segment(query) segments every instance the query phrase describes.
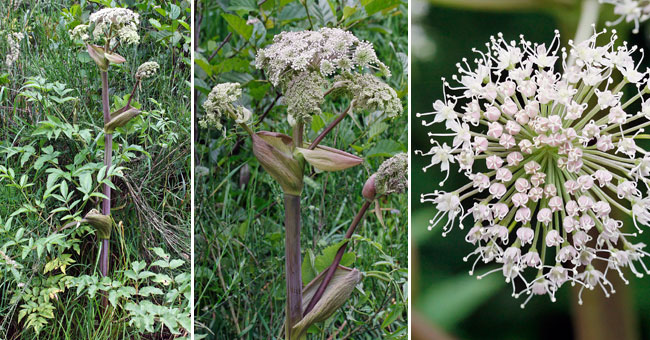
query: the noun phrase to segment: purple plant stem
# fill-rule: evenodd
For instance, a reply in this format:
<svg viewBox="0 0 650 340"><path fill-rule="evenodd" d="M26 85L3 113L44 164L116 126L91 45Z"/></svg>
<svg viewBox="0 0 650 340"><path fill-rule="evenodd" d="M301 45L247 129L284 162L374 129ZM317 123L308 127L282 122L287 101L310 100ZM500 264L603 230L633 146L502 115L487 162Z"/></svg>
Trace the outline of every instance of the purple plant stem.
<svg viewBox="0 0 650 340"><path fill-rule="evenodd" d="M136 79L136 82L131 92L127 103L124 107L128 110L131 106L130 105L131 103L137 88L138 87L140 83L140 78Z"/></svg>
<svg viewBox="0 0 650 340"><path fill-rule="evenodd" d="M285 216L285 256L286 278L287 296L285 334L287 339L291 339L291 330L295 324L299 322L302 318L302 289L301 266L300 239L301 226L300 207L300 196L284 194Z"/></svg>
<svg viewBox="0 0 650 340"><path fill-rule="evenodd" d="M110 120L110 116L108 92L108 75L106 71L101 71L102 87L102 102L104 121L107 124ZM103 276L107 276L109 269L109 240L103 238L100 257L100 271ZM106 167L107 175L112 162L112 134L105 134L105 145L104 164ZM111 188L105 183L103 187L103 192L106 197L102 203L102 214L107 215L111 215Z"/></svg>
<svg viewBox="0 0 650 340"><path fill-rule="evenodd" d="M351 105L349 105L326 129L322 131L312 143L309 147L308 149L311 150L315 149L318 145L333 128L341 122L347 115L347 114L351 107Z"/></svg>
<svg viewBox="0 0 650 340"><path fill-rule="evenodd" d="M304 312L305 315L310 312L322 296L327 286L331 280L337 268L341 261L349 242L345 242L338 250L332 263L327 269L327 273L321 282L317 290ZM345 239L350 239L361 220L373 201L366 200L346 232Z"/></svg>

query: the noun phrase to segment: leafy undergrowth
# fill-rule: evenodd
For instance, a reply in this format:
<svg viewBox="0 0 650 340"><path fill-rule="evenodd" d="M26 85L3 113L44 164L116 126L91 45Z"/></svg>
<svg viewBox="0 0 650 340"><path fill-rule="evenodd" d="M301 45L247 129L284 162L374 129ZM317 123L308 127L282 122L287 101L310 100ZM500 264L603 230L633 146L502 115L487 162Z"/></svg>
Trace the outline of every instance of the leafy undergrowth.
<svg viewBox="0 0 650 340"><path fill-rule="evenodd" d="M157 0L123 1L57 1L35 2L11 0L0 4L0 170L0 339L157 339L188 338L190 328L190 237L190 64L189 1L168 2ZM154 61L160 64L160 72L136 92L132 106L141 108L142 114L114 133L113 164L107 177L103 166L104 144L100 73L81 43L70 38L68 31L88 19L88 15L104 7L127 6L141 16L139 45L119 46L116 51L128 61L124 64L111 66L109 72L110 99L113 111L124 106L133 85L133 74L142 62ZM100 244L92 226L78 222L92 209L100 209L103 184L113 186L112 213L114 223L110 246L110 274L102 279L98 268Z"/></svg>
<svg viewBox="0 0 650 340"><path fill-rule="evenodd" d="M284 238L282 190L262 168L252 153L250 138L230 122L225 127L226 133L216 129L199 129L196 147L195 306L197 338L220 339L278 339L282 337L286 296L284 274ZM204 113L201 105L213 85L225 82L239 82L244 90L244 105L253 111L252 123L257 130L280 131L291 135L291 128L286 119L286 108L277 92L254 65L255 51L270 44L274 35L286 30L317 29L326 26L350 29L356 36L373 44L379 58L390 67L393 76L386 80L395 89L405 105L407 90L406 58L407 46L407 7L405 1L306 1L308 9L298 1L264 1L259 7L252 1L225 2L198 1L196 21L199 39L196 56L195 81L197 93L197 119ZM407 334L407 198L402 194L382 201L379 209L370 211L356 230L342 264L356 268L364 273L363 279L348 302L326 322L312 326L307 339L404 339ZM379 119L377 113L355 112L354 119L346 118L322 143L365 158L363 165L338 173L313 173L306 178L302 201L302 235L303 281L307 281L331 263L339 243L362 204L361 189L365 181L387 157L407 150L407 114L391 120ZM307 132L307 140L311 140L346 107L335 101L328 101Z"/></svg>

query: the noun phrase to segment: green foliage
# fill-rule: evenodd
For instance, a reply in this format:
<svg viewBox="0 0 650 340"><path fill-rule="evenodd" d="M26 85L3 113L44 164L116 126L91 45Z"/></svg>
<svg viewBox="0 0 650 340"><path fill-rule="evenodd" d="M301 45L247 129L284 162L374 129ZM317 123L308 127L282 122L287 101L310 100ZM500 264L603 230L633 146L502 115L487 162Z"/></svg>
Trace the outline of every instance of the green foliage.
<svg viewBox="0 0 650 340"><path fill-rule="evenodd" d="M10 32L25 33L17 61L10 67L0 63L0 222L0 339L48 339L177 338L189 338L190 322L189 232L190 228L189 150L190 130L190 38L189 30L190 6L188 1L169 2L153 0L97 1L56 0L44 3L22 1L15 9L6 2L0 3L0 55L6 55L5 35ZM151 60L161 64L161 71L138 91L132 104L142 110L141 115L114 132L113 165L108 169L103 165L104 142L100 79L96 66L84 49L70 39L68 30L87 19L91 13L107 5L127 6L141 14L141 45L116 48L128 60L124 64L111 66L109 73L110 91L114 105L125 104L133 85L133 75L141 63ZM113 235L111 239L110 278L102 278L98 270L98 244L95 229L84 223L78 223L90 210L100 208L103 185L113 188ZM101 296L105 297L112 309L105 314ZM157 19L161 26L155 29L149 18Z"/></svg>
<svg viewBox="0 0 650 340"><path fill-rule="evenodd" d="M250 138L232 122L226 122L226 135L215 129L198 129L196 147L195 305L198 339L279 337L283 330L286 295L284 277L284 232L281 188L261 167L253 155ZM254 63L257 51L269 45L276 34L288 30L318 29L325 26L349 29L358 37L373 44L379 58L390 67L393 76L386 80L406 105L407 91L407 1L311 1L271 0L263 2L206 0L196 3L198 40L195 62L196 114L199 120L204 113L201 106L213 85L225 82L240 82L244 93L241 103L253 112L251 123L256 131L265 130L291 134L285 105L278 89L274 88ZM406 339L407 284L407 266L406 197L395 197L381 201L383 224L371 213L361 222L349 244L342 264L353 266L364 273L364 277L349 301L327 321L311 327L307 339L343 338ZM359 112L343 120L322 143L361 156L366 160L362 165L335 174L306 172L302 201L303 284L307 282L330 264L347 228L363 203L360 190L368 176L374 172L385 158L407 150L407 121L405 115L388 122L373 112ZM322 115L314 116L311 126L306 127L306 140L312 140L348 105L340 100L328 99L322 108Z"/></svg>
<svg viewBox="0 0 650 340"><path fill-rule="evenodd" d="M191 276L187 273L181 273L172 277L174 270L184 265L185 261L178 259L170 260L170 256L160 248L154 248L154 251L160 258L148 266L150 270L146 270L147 264L141 261L131 262L131 268L123 272L122 281L112 280L110 278L85 275L71 279L71 286L75 288L77 296L85 293L90 298L94 298L99 291L105 296L113 308L125 310L129 325L134 327L139 333L160 333L164 325L173 335L180 335L182 330L191 330L191 316L190 312L191 294ZM158 297L162 298L160 304L154 299Z"/></svg>

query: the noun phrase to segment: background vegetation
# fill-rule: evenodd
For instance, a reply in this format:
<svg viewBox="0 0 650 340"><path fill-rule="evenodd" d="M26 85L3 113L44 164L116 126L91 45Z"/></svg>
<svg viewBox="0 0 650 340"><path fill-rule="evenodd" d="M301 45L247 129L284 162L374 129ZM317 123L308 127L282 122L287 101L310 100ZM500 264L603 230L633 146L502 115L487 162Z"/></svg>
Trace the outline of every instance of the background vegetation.
<svg viewBox="0 0 650 340"><path fill-rule="evenodd" d="M489 276L480 281L468 275L469 265L461 259L473 250L472 245L464 241L465 234L457 230L442 238L440 227L427 232L428 221L436 214L434 206L420 204L420 194L435 191L440 180L428 173L424 174L421 169L431 161L428 157L412 156L412 174L413 306L417 317L428 327L435 326L442 334L437 335L430 329L429 337L421 337L416 339L445 339L449 336L461 339L576 339L579 327L589 326L576 323L575 314L597 310L586 301L582 308L576 304L577 296L568 286L559 290L557 303L553 303L545 296L534 297L523 311L519 306L522 301L511 297L511 290L498 275ZM433 101L443 98L441 76L450 79L456 72L455 64L465 57L472 61L472 48L481 49L491 36L503 31L505 40L518 40L519 34L524 34L527 40L542 43L552 41L554 29L560 29L564 42L573 38L579 15L580 1L541 0L523 1L507 11L492 11L452 6L457 1L447 1L447 6L439 5L442 1L433 0L429 3L421 1L413 1L413 37L412 120L412 150L430 150L428 128L423 127L414 113L431 111ZM650 339L650 280L646 278L638 279L628 272L631 284L627 289L621 284L609 305L618 311L617 302L624 305L622 317L632 326L632 339ZM620 38L647 50L650 45L650 26L645 24L638 35L630 35L631 27L617 27ZM453 170L445 187L453 188L465 182L465 176ZM604 21L613 19L612 6L601 6L602 13L599 28L604 27ZM647 230L637 240L650 245L650 234ZM620 283L620 279L614 274L610 279ZM628 218L625 225L632 226L632 221ZM596 292L592 295L602 296L602 292ZM647 57L642 65L649 65ZM493 269L494 264L482 270ZM647 149L650 143L642 146Z"/></svg>
<svg viewBox="0 0 650 340"><path fill-rule="evenodd" d="M196 148L196 264L195 310L198 325L195 332L207 338L278 339L283 328L285 296L284 267L284 233L281 189L261 167L252 154L249 138L229 122L226 135L216 129L198 130ZM225 1L197 1L196 29L197 45L195 74L198 119L203 112L200 106L213 85L224 82L240 82L245 89L243 104L253 111L253 122L257 129L292 133L280 95L254 66L255 52L270 43L274 35L284 30L318 29L325 26L348 28L358 37L373 43L380 59L391 68L393 75L388 81L406 104L407 84L407 1L316 1L268 0L257 3L253 0ZM372 212L359 227L349 250L357 255L352 265L367 274L349 302L327 322L312 330L312 339L383 339L406 338L407 282L407 200L404 195L382 202L383 225ZM366 113L343 121L323 143L364 157L367 161L360 167L334 174L313 174L307 179L303 199L302 255L303 259L321 261L323 252L342 238L347 227L362 204L361 189L368 176L375 171L385 158L407 150L407 116L403 115L392 121L375 121ZM316 117L307 134L310 140L343 109L340 104L327 102L322 116ZM329 262L315 266L321 271ZM265 25L253 25L256 18Z"/></svg>
<svg viewBox="0 0 650 340"><path fill-rule="evenodd" d="M122 339L166 339L187 336L190 328L190 123L190 1L133 0L29 1L10 0L0 2L0 216L0 339ZM141 15L140 44L117 49L128 61L109 70L110 96L114 111L123 106L133 85L135 71L142 62L155 61L161 65L160 73L141 87L134 101L143 113L115 134L114 159L120 165L110 180L101 175L103 155L103 127L100 74L83 46L71 40L67 32L78 24L87 22L89 14L107 6L127 6ZM98 243L93 230L86 225L68 224L100 205L100 182L113 184L113 217L115 221L111 242L110 279L101 279L97 265ZM23 32L19 58L9 67L4 58L10 51L7 34ZM111 306L105 315L101 306L101 295L107 296Z"/></svg>

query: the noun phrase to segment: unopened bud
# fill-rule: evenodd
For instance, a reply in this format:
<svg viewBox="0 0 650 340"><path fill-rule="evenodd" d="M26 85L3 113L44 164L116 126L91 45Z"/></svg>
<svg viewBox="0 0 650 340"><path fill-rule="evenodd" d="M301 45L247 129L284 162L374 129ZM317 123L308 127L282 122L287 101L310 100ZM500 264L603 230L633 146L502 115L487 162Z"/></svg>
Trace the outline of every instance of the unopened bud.
<svg viewBox="0 0 650 340"><path fill-rule="evenodd" d="M105 57L105 53L104 48L96 45L90 44L86 44L88 53L102 71L107 71L109 66L109 60Z"/></svg>
<svg viewBox="0 0 650 340"><path fill-rule="evenodd" d="M303 186L303 167L301 163L292 156L291 149L292 139L288 136L277 133L267 132L259 132L252 135L253 147L253 151L256 157L265 170L278 182L283 189L284 193L298 196L301 194Z"/></svg>
<svg viewBox="0 0 650 340"><path fill-rule="evenodd" d="M342 170L361 164L364 160L359 157L340 150L324 146L319 146L313 150L301 148L296 148L296 151L300 153L309 164L322 171L337 171Z"/></svg>
<svg viewBox="0 0 650 340"><path fill-rule="evenodd" d="M121 64L127 61L126 60L126 59L120 55L115 53L105 53L105 56L108 61L115 64Z"/></svg>
<svg viewBox="0 0 650 340"><path fill-rule="evenodd" d="M109 215L105 215L100 213L95 209L90 210L83 219L96 229L97 236L101 239L110 239L112 227L112 219Z"/></svg>
<svg viewBox="0 0 650 340"><path fill-rule="evenodd" d="M239 175L239 186L240 188L244 188L249 182L251 174L250 167L248 164L244 164L240 170Z"/></svg>
<svg viewBox="0 0 650 340"><path fill-rule="evenodd" d="M361 281L362 277L361 273L356 269L351 269L339 266L336 270L334 275L325 290L322 296L314 306L312 310L304 316L302 320L295 325L292 329L292 334L291 338L299 339L309 328L312 324L325 321L337 310L344 305L354 290L357 284ZM320 275L307 285L303 291L303 309L307 306L325 275Z"/></svg>
<svg viewBox="0 0 650 340"><path fill-rule="evenodd" d="M376 196L376 191L375 182L376 174L372 174L365 183L363 187L362 192L363 197L370 201L374 200Z"/></svg>
<svg viewBox="0 0 650 340"><path fill-rule="evenodd" d="M105 133L110 134L117 128L126 125L129 121L140 113L140 110L135 108L130 108L112 117L108 123L106 123L104 127Z"/></svg>

